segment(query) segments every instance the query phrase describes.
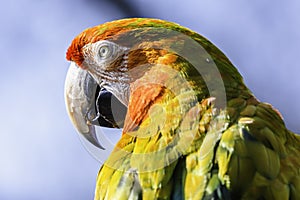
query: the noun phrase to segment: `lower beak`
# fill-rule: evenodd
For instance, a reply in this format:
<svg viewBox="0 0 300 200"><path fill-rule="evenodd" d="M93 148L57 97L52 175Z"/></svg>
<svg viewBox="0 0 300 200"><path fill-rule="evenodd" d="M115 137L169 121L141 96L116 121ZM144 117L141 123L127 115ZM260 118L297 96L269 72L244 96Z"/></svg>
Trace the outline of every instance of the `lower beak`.
<svg viewBox="0 0 300 200"><path fill-rule="evenodd" d="M97 138L95 128L91 120L96 118L95 103L95 98L96 91L98 86L96 82L92 77L87 71L80 68L73 62L72 62L69 68L66 79L65 84L65 102L68 114L70 119L72 123L80 134L84 136L87 140L100 149L105 149L99 142Z"/></svg>

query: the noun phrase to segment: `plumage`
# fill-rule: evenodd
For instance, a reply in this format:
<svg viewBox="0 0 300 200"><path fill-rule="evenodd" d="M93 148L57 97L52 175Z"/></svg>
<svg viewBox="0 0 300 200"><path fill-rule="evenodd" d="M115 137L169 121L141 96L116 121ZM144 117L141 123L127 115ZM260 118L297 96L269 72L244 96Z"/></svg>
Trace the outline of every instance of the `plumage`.
<svg viewBox="0 0 300 200"><path fill-rule="evenodd" d="M128 109L124 122L122 136L109 157L102 166L97 177L95 200L109 199L300 199L300 141L298 136L287 129L279 112L270 105L257 100L244 83L242 77L226 56L220 50L204 37L186 28L174 23L156 19L140 18L133 18L110 22L85 30L74 39L67 52L67 59L89 73L100 87L110 92ZM90 123L84 113L79 113L76 119Z"/></svg>

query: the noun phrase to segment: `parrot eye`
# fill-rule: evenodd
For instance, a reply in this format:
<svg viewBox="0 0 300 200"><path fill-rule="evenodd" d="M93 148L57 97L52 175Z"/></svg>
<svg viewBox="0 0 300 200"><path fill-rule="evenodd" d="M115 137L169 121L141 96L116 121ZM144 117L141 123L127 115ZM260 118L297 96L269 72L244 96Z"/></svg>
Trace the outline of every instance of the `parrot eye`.
<svg viewBox="0 0 300 200"><path fill-rule="evenodd" d="M120 46L115 43L105 40L100 40L100 41L93 43L86 44L83 48L84 56L87 63L99 66L101 68L107 68L107 66L113 62L126 52L128 51L128 48Z"/></svg>
<svg viewBox="0 0 300 200"><path fill-rule="evenodd" d="M108 45L104 45L100 47L99 50L99 57L102 59L108 58L111 54L111 52Z"/></svg>

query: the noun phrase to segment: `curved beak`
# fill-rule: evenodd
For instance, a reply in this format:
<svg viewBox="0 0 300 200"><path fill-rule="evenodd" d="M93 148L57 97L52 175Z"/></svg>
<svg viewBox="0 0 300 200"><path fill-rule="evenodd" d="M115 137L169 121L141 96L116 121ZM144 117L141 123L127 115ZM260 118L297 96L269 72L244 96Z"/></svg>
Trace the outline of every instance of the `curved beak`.
<svg viewBox="0 0 300 200"><path fill-rule="evenodd" d="M65 102L68 114L70 119L71 119L72 123L79 133L84 136L87 140L100 149L105 149L99 142L97 138L95 128L91 119L96 119L95 100L95 96L97 88L97 83L87 71L77 67L75 63L71 62L67 75L65 83Z"/></svg>

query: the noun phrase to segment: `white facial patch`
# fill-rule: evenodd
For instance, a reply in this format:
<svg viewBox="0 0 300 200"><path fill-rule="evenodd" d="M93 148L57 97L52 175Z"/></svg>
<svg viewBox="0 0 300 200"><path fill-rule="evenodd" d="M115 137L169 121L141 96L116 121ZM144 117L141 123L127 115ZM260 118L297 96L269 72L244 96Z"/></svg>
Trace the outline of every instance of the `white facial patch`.
<svg viewBox="0 0 300 200"><path fill-rule="evenodd" d="M100 41L93 43L87 44L83 47L84 61L86 63L90 66L96 66L100 68L105 71L105 70L109 69L111 64L115 61L121 56L125 54L129 50L128 48L117 45L116 43L105 40L100 40Z"/></svg>

